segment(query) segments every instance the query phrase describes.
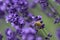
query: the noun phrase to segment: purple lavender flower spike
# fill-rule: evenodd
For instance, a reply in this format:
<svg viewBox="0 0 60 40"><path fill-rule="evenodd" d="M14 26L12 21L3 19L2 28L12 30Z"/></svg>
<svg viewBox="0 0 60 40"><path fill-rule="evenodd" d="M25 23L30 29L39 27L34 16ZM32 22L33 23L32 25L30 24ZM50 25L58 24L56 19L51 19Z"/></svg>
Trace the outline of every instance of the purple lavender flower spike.
<svg viewBox="0 0 60 40"><path fill-rule="evenodd" d="M11 13L6 17L6 21L10 22L11 24L16 30L23 27L25 25L24 18L22 17L20 17L16 14Z"/></svg>
<svg viewBox="0 0 60 40"><path fill-rule="evenodd" d="M60 18L58 16L56 19L55 17L54 24L55 24L60 22Z"/></svg>
<svg viewBox="0 0 60 40"><path fill-rule="evenodd" d="M8 12L11 13L16 13L17 11L18 10L14 7L15 8L11 7L10 8Z"/></svg>
<svg viewBox="0 0 60 40"><path fill-rule="evenodd" d="M25 13L25 10L26 12L28 8L28 4L27 0L20 0L18 3L19 6L20 4L19 9L20 7L20 12L23 13ZM23 12L23 11L24 11L24 12Z"/></svg>
<svg viewBox="0 0 60 40"><path fill-rule="evenodd" d="M10 28L7 28L5 31L5 33L8 39L9 37L10 39L15 37L16 35L15 31L14 33Z"/></svg>
<svg viewBox="0 0 60 40"><path fill-rule="evenodd" d="M19 19L19 16L15 14L10 14L12 15L8 16L12 18L8 19L8 20L16 30L17 34L20 35L21 34L21 30L25 23L24 24L24 20L21 16ZM12 16L13 16L14 17L12 17Z"/></svg>
<svg viewBox="0 0 60 40"><path fill-rule="evenodd" d="M55 24L59 22L58 20L55 20L54 23Z"/></svg>
<svg viewBox="0 0 60 40"><path fill-rule="evenodd" d="M41 3L41 5L42 9L46 9L48 7L48 3Z"/></svg>
<svg viewBox="0 0 60 40"><path fill-rule="evenodd" d="M10 13L10 14L6 16L6 20L11 23L17 21L18 17L19 16L15 13Z"/></svg>
<svg viewBox="0 0 60 40"><path fill-rule="evenodd" d="M48 5L48 0L40 0L39 2L42 8L42 9L46 9L47 8L49 4Z"/></svg>
<svg viewBox="0 0 60 40"><path fill-rule="evenodd" d="M17 34L14 30L13 32L10 28L8 28L5 30L6 38L8 40L19 40L19 38L17 38Z"/></svg>
<svg viewBox="0 0 60 40"><path fill-rule="evenodd" d="M6 19L7 23L10 22L14 21L12 18L13 14L10 14L6 16Z"/></svg>
<svg viewBox="0 0 60 40"><path fill-rule="evenodd" d="M8 36L10 36L12 31L10 28L8 28L5 30L5 34Z"/></svg>

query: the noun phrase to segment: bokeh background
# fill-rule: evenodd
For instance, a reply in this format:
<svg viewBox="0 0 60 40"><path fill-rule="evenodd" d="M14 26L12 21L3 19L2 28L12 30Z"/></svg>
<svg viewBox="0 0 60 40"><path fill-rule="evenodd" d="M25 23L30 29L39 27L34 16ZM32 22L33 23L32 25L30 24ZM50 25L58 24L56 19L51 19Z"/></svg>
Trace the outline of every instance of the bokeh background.
<svg viewBox="0 0 60 40"><path fill-rule="evenodd" d="M47 34L50 33L52 34L52 36L51 40L57 40L56 35L56 30L59 26L60 28L60 22L59 24L55 24L53 23L54 19L55 18L51 18L46 15L41 9L40 5L37 5L37 7L33 9L30 9L30 12L36 15L41 15L42 17L43 23L44 21L45 26L44 30L39 30L38 34L43 35L45 38L46 34L44 34L47 33ZM10 23L7 24L5 20L6 19L0 19L0 30L4 36L3 40L5 40L5 33L4 33L6 28L9 28L7 27L12 28L12 30L14 30L13 27L11 27ZM56 5L58 4L52 0L49 0L49 3L53 5L60 15L60 5ZM46 11L47 11L47 10L46 9Z"/></svg>

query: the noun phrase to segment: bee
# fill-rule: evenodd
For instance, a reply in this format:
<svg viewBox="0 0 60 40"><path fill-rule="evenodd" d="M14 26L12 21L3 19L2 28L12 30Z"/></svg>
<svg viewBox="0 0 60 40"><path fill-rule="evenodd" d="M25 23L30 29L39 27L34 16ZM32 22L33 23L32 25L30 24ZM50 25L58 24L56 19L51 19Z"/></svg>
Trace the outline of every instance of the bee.
<svg viewBox="0 0 60 40"><path fill-rule="evenodd" d="M37 26L41 26L43 24L39 21L36 21L35 24Z"/></svg>
<svg viewBox="0 0 60 40"><path fill-rule="evenodd" d="M39 20L35 22L36 29L37 28L41 29L44 28L44 26L43 21L39 21Z"/></svg>

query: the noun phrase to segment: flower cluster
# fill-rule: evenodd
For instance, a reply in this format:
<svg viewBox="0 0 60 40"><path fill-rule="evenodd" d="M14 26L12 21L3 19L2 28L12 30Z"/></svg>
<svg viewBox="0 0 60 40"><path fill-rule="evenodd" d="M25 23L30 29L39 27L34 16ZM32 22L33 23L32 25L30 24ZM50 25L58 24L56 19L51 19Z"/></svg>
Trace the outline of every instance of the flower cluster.
<svg viewBox="0 0 60 40"><path fill-rule="evenodd" d="M8 27L5 31L6 36L6 40L19 40L19 38L17 38L16 33L9 28Z"/></svg>
<svg viewBox="0 0 60 40"><path fill-rule="evenodd" d="M39 2L42 8L45 9L47 8L49 4L48 5L48 0L39 0Z"/></svg>
<svg viewBox="0 0 60 40"><path fill-rule="evenodd" d="M60 17L57 17L56 19L55 17L54 24L59 23L60 23Z"/></svg>
<svg viewBox="0 0 60 40"><path fill-rule="evenodd" d="M41 37L37 35L37 31L34 29L30 27L24 27L23 29L22 27L21 38L20 36L21 39L18 38L17 36L18 36L16 31L13 31L9 28L8 27L5 31L6 36L6 40L42 40L42 38Z"/></svg>
<svg viewBox="0 0 60 40"><path fill-rule="evenodd" d="M42 16L39 15L37 16L34 15L28 11L29 7L29 4L27 0L5 0L5 2L4 2L6 5L6 10L5 8L6 12L7 15L5 16L7 24L8 23L12 23L10 24L14 27L12 28L15 28L15 31L13 31L9 28L7 28L5 32L7 39L8 40L21 40L17 37L18 35L21 39L22 40L42 40L42 38L38 36L37 32L39 32L37 30L39 29L37 28L42 29L44 28L43 20L42 22Z"/></svg>

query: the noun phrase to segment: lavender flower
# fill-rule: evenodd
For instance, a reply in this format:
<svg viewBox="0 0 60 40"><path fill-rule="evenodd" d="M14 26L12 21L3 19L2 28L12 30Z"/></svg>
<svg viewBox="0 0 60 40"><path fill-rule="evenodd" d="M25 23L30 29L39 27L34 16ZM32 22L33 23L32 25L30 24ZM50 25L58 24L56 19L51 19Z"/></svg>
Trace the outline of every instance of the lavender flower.
<svg viewBox="0 0 60 40"><path fill-rule="evenodd" d="M10 14L6 16L6 21L9 21L11 23L17 20L18 19L18 15L15 13L10 13Z"/></svg>
<svg viewBox="0 0 60 40"><path fill-rule="evenodd" d="M27 0L21 0L18 2L18 5L20 5L19 8L21 13L24 13L25 11L27 11L28 8L28 3ZM24 11L24 12L23 11Z"/></svg>
<svg viewBox="0 0 60 40"><path fill-rule="evenodd" d="M46 9L47 8L49 4L48 5L48 0L40 0L40 2L39 2L42 8L42 9Z"/></svg>
<svg viewBox="0 0 60 40"><path fill-rule="evenodd" d="M60 18L58 16L56 19L55 17L54 24L55 24L60 22Z"/></svg>
<svg viewBox="0 0 60 40"><path fill-rule="evenodd" d="M8 15L8 18L6 20L11 23L11 25L15 28L16 32L19 36L21 35L21 31L25 24L24 20L21 16L20 18L17 14L12 14Z"/></svg>
<svg viewBox="0 0 60 40"><path fill-rule="evenodd" d="M13 31L9 28L8 27L5 31L6 36L7 40L19 40L16 35L17 35L16 32Z"/></svg>
<svg viewBox="0 0 60 40"><path fill-rule="evenodd" d="M41 3L41 5L42 9L46 9L48 7L48 3Z"/></svg>
<svg viewBox="0 0 60 40"><path fill-rule="evenodd" d="M6 36L11 37L12 37L12 30L9 28L8 27L5 31Z"/></svg>

